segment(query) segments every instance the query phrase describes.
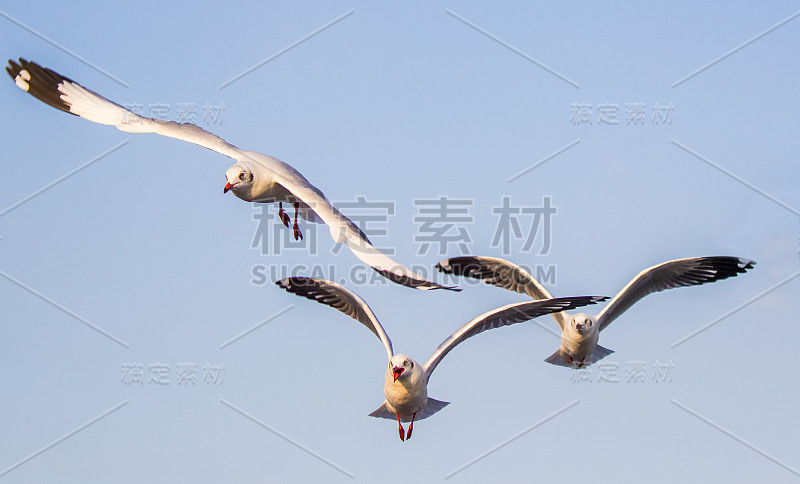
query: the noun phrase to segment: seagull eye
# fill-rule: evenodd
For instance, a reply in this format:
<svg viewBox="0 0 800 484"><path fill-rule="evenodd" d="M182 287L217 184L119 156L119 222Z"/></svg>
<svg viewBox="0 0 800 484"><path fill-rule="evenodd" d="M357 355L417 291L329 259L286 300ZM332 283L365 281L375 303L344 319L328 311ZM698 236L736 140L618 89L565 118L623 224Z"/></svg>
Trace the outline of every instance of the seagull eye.
<svg viewBox="0 0 800 484"><path fill-rule="evenodd" d="M245 173L243 170L241 173L240 171L239 178L240 180L244 180L245 178Z"/></svg>

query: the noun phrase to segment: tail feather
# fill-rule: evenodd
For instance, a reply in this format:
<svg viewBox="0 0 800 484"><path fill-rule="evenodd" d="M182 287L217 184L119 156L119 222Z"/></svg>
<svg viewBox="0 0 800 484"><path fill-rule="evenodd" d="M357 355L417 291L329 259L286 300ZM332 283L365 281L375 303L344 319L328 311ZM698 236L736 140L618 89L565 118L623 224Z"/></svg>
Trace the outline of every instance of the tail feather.
<svg viewBox="0 0 800 484"><path fill-rule="evenodd" d="M426 418L436 413L451 403L438 400L428 397L426 406L416 415L416 420L421 420Z"/></svg>
<svg viewBox="0 0 800 484"><path fill-rule="evenodd" d="M586 358L582 364L574 359L570 362L569 355L560 348L544 361L555 365L573 368L584 368L600 360L615 352L596 344L596 346L592 353Z"/></svg>
<svg viewBox="0 0 800 484"><path fill-rule="evenodd" d="M426 406L416 414L415 421L424 419L436 413L451 403L442 401L441 401L428 397ZM397 415L394 413L388 410L386 401L368 416L393 420L397 420ZM411 421L411 415L407 416L401 415L401 422L407 422Z"/></svg>
<svg viewBox="0 0 800 484"><path fill-rule="evenodd" d="M396 418L396 415L391 412L387 409L387 402L385 402L374 411L369 414L369 416L377 418L394 419Z"/></svg>
<svg viewBox="0 0 800 484"><path fill-rule="evenodd" d="M603 347L599 345L597 345L592 353L590 358L592 364L600 360L613 353L614 351Z"/></svg>
<svg viewBox="0 0 800 484"><path fill-rule="evenodd" d="M569 367L572 367L572 365L569 361L569 357L559 348L559 349L546 359L544 361L554 365Z"/></svg>

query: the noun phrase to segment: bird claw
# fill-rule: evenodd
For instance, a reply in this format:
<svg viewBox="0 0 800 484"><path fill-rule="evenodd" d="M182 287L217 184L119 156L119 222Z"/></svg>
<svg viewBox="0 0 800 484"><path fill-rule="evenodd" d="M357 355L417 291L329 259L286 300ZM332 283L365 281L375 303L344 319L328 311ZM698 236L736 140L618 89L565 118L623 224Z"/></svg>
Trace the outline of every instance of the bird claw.
<svg viewBox="0 0 800 484"><path fill-rule="evenodd" d="M293 204L295 212L294 217L293 229L293 233L295 240L302 240L303 237L298 224L298 214L300 206L299 202L294 202ZM287 228L288 226L288 215L287 217Z"/></svg>
<svg viewBox="0 0 800 484"><path fill-rule="evenodd" d="M406 436L406 440L410 440L412 434L413 428L413 422L409 427Z"/></svg>
<svg viewBox="0 0 800 484"><path fill-rule="evenodd" d="M281 203L278 214L281 221L287 228L290 226L290 218L288 214L283 209Z"/></svg>
<svg viewBox="0 0 800 484"><path fill-rule="evenodd" d="M404 443L405 439L405 433L404 429L402 425L400 416L398 412L395 412L397 417L399 436L400 438ZM409 432L409 436L410 438L410 434ZM413 421L412 424L413 426Z"/></svg>

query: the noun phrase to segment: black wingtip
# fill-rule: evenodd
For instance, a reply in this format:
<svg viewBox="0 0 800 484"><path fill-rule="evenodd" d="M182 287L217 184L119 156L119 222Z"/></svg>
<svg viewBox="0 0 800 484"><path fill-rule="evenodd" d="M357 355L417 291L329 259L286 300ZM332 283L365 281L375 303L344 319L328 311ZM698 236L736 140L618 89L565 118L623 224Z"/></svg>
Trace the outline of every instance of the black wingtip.
<svg viewBox="0 0 800 484"><path fill-rule="evenodd" d="M448 290L456 292L461 292L462 290L463 289L457 286L449 286L437 285L436 287L432 287L429 289L441 289Z"/></svg>
<svg viewBox="0 0 800 484"><path fill-rule="evenodd" d="M714 256L710 257L702 258L701 264L717 271L714 278L710 282L736 276L754 268L756 262L752 260L740 257L722 256Z"/></svg>
<svg viewBox="0 0 800 484"><path fill-rule="evenodd" d="M600 302L606 301L611 298L607 296L577 296L579 297L574 297L556 298L552 300L557 301L566 301L572 306L571 309L575 309L579 307L585 306L594 305ZM542 299L541 301L547 301L547 299Z"/></svg>
<svg viewBox="0 0 800 484"><path fill-rule="evenodd" d="M20 64L25 60L19 57L19 64L12 59L8 59L8 66L6 66L6 70L9 75L14 80L19 73L21 69Z"/></svg>
<svg viewBox="0 0 800 484"><path fill-rule="evenodd" d="M744 272L749 269L753 269L754 267L757 263L756 261L743 258L739 257L740 266L741 270L742 268L742 272Z"/></svg>
<svg viewBox="0 0 800 484"><path fill-rule="evenodd" d="M433 290L442 289L457 292L461 291L462 289L455 286L445 286L429 281L422 279L415 279L404 275L400 275L387 270L381 270L372 268L377 272L391 281L398 284L408 287L421 290Z"/></svg>
<svg viewBox="0 0 800 484"><path fill-rule="evenodd" d="M289 292L293 293L297 293L301 288L306 287L316 286L317 285L313 278L307 277L290 277L275 281L275 285Z"/></svg>
<svg viewBox="0 0 800 484"><path fill-rule="evenodd" d="M476 256L463 256L444 259L435 265L435 268L441 272L446 274L465 275L469 276L469 272L474 271L476 267L475 260Z"/></svg>
<svg viewBox="0 0 800 484"><path fill-rule="evenodd" d="M9 58L9 65L6 69L12 79L16 82L21 73L26 72L28 79L23 76L25 88L18 83L18 86L41 101L59 110L75 115L75 113L70 112L70 105L61 98L61 93L58 88L64 82L75 82L51 70L20 57L17 63Z"/></svg>
<svg viewBox="0 0 800 484"><path fill-rule="evenodd" d="M445 259L436 264L435 268L443 273L472 278L480 280L484 280L495 275L495 271L486 266L483 262L483 257L469 255L467 256L462 256ZM509 269L502 269L506 271Z"/></svg>

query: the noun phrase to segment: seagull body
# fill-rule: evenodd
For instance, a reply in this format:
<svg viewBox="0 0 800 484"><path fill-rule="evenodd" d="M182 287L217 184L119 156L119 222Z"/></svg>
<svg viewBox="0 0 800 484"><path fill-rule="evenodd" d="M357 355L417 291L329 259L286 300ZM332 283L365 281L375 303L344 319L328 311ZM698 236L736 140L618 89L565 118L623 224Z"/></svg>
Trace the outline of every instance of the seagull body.
<svg viewBox="0 0 800 484"><path fill-rule="evenodd" d="M643 270L635 277L597 314L592 316L582 313L571 315L565 312L551 313L561 330L561 344L558 350L544 361L552 364L570 367L580 367L594 363L614 352L598 345L599 333L640 299L652 293L678 287L704 284L736 276L754 267L755 261L736 257L716 256L672 260ZM499 258L466 256L442 260L436 267L442 272L474 278L516 292L528 295L534 299L548 299L553 297L531 274L511 262Z"/></svg>
<svg viewBox="0 0 800 484"><path fill-rule="evenodd" d="M542 315L592 304L608 298L587 296L554 299L512 304L482 314L461 327L441 344L424 364L419 364L410 356L394 353L391 341L380 323L366 302L356 294L333 282L303 277L292 277L275 282L287 291L330 306L360 322L381 340L387 353L388 365L385 376L384 387L385 402L369 415L378 418L397 419L401 441L411 437L414 421L424 419L444 408L448 403L428 397L427 386L432 373L443 357L464 340L489 329L523 322ZM411 422L405 435L402 422Z"/></svg>
<svg viewBox="0 0 800 484"><path fill-rule="evenodd" d="M339 212L328 200L324 194L289 164L271 156L241 149L191 123L181 123L140 116L69 79L55 72L23 59L17 62L10 60L6 69L17 86L42 101L58 109L96 123L114 126L123 131L133 133L153 133L189 142L222 154L237 161L225 172L226 182L224 193L230 191L243 201L263 203L279 203L279 218L289 228L290 218L283 209L283 203L293 204L295 212L292 228L296 239L302 238L297 220L299 216L310 222L328 224L333 241L346 244L359 259L393 282L417 289L455 289L430 282L392 259L373 246L365 234L350 220Z"/></svg>
<svg viewBox="0 0 800 484"><path fill-rule="evenodd" d="M384 391L386 402L373 413L381 413L385 409L388 414L388 418L394 418L396 414L400 415L402 421L409 421L409 417L426 408L428 401L426 376L422 367L412 358L403 354L393 355L385 374ZM403 378L396 379L395 375L401 368ZM448 403L442 402L442 406L433 412L437 411ZM370 415L380 417L381 415Z"/></svg>

